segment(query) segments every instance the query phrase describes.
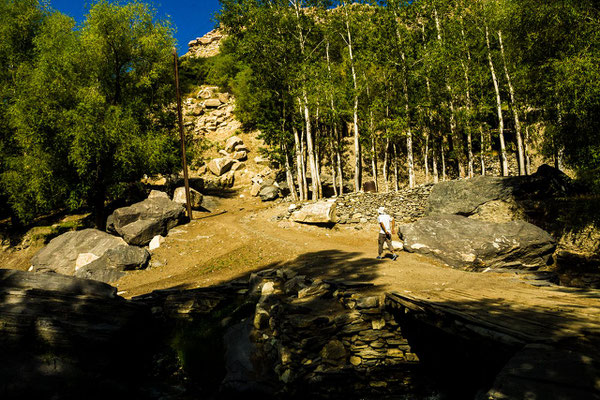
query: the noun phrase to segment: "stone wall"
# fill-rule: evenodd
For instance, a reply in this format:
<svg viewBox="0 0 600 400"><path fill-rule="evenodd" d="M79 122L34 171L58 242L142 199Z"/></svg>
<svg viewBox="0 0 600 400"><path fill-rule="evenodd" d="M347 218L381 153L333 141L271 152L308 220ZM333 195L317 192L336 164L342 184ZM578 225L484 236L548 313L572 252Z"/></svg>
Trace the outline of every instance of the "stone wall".
<svg viewBox="0 0 600 400"><path fill-rule="evenodd" d="M178 337L190 337L186 341L202 351L185 354L184 358L199 357L207 369L195 374L184 365L179 368L173 354L165 353L156 357L169 365L169 374L184 376L187 383L204 386L203 394L217 391L231 395L243 393L259 393L265 398L337 398L347 395L357 398L380 398L390 395L410 395L412 399L419 399L431 392L431 383L425 379L417 356L413 352L393 316L384 309L384 296L374 292L372 284L315 280L286 269L262 271L251 276L249 280L240 280L227 285L204 289L159 291L133 299L149 307L158 323L168 330L177 327L169 334ZM213 388L209 389L205 380L208 374L213 374ZM199 331L213 332L213 336L200 336ZM223 368L223 375L214 374ZM219 339L214 334L223 335Z"/></svg>
<svg viewBox="0 0 600 400"><path fill-rule="evenodd" d="M262 272L252 277L251 282L254 292L260 295L254 316L252 337L257 346L258 358L271 361L279 383L279 395L286 396L307 395L311 398L329 398L352 392L353 397L365 396L375 398L392 394L415 393L422 391L422 378L418 372L418 357L412 351L400 328L391 315L384 309L383 296L369 294L369 284L315 280L284 270Z"/></svg>
<svg viewBox="0 0 600 400"><path fill-rule="evenodd" d="M376 222L378 214L377 209L382 206L386 207L387 213L394 217L397 223L406 223L415 221L423 216L433 184L424 184L416 187L412 189L408 188L400 190L399 192L379 193L355 193L345 194L339 197L336 204L337 208L338 223L359 223Z"/></svg>

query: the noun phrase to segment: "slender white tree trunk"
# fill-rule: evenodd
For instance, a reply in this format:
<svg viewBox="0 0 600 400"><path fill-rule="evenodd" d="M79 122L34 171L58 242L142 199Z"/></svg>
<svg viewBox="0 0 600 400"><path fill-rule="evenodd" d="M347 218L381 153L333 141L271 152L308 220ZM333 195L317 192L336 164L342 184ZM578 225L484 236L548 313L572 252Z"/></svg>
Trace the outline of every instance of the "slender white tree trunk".
<svg viewBox="0 0 600 400"><path fill-rule="evenodd" d="M393 154L394 174L394 189L397 193L399 191L399 187L398 185L399 179L398 162L397 147L395 143L393 145Z"/></svg>
<svg viewBox="0 0 600 400"><path fill-rule="evenodd" d="M442 174L442 181L446 181L446 167L445 158L443 141L440 145L441 162Z"/></svg>
<svg viewBox="0 0 600 400"><path fill-rule="evenodd" d="M528 124L525 129L524 146L525 160L526 174L529 175L532 173L531 168L531 160L529 152L530 135L529 132L530 127Z"/></svg>
<svg viewBox="0 0 600 400"><path fill-rule="evenodd" d="M383 177L385 184L385 191L389 193L389 179L388 175L389 163L389 154L390 142L389 138L386 138L386 142L384 155L383 170Z"/></svg>
<svg viewBox="0 0 600 400"><path fill-rule="evenodd" d="M453 91L451 86L446 77L446 89L450 98L449 104L451 113L450 116L450 123L451 135L450 140L456 156L457 171L460 177L464 177L464 168L461 161L459 141L456 134L456 120L454 103L453 96ZM437 10L434 6L434 16L436 27L437 39L441 46L443 46L443 40L442 40L440 24L438 16ZM445 181L445 167L443 173L443 178ZM441 159L444 161L444 158Z"/></svg>
<svg viewBox="0 0 600 400"><path fill-rule="evenodd" d="M362 181L362 164L361 155L360 138L358 124L358 112L359 98L357 78L354 62L352 42L352 36L350 30L350 22L346 3L343 1L343 5L346 19L345 20L347 39L346 41L348 50L352 76L354 89L353 120L354 143L355 161L355 169L354 186L355 192L361 191Z"/></svg>
<svg viewBox="0 0 600 400"><path fill-rule="evenodd" d="M481 171L481 175L484 176L486 175L485 158L485 152L484 147L485 149L484 138L484 132L483 127L480 123L479 130L480 128L480 137L481 149L480 153Z"/></svg>
<svg viewBox="0 0 600 400"><path fill-rule="evenodd" d="M407 130L406 134L407 154L407 167L409 182L409 187L411 188L415 187L415 182L414 161L413 150L412 133L410 125L410 118L409 101L407 79L407 72L406 61L404 52L402 52L401 56L403 63L403 88L405 103L405 110L407 118Z"/></svg>
<svg viewBox="0 0 600 400"><path fill-rule="evenodd" d="M437 159L436 155L435 144L432 147L432 168L433 180L434 184L439 182L439 177Z"/></svg>
<svg viewBox="0 0 600 400"><path fill-rule="evenodd" d="M469 65L470 67L471 59L470 51L468 47L463 26L463 22L461 18L461 33L463 40L464 45L466 49L467 58L466 62L461 61L461 66L462 64L465 79L466 95L466 104L468 117L467 134L467 148L468 158L467 162L468 168L468 175L471 179L474 175L474 165L472 143L472 134L471 130L472 126L470 118L472 105L470 94Z"/></svg>
<svg viewBox="0 0 600 400"><path fill-rule="evenodd" d="M424 154L424 160L425 176L425 180L428 184L429 180L429 162L428 158L429 150L429 140L430 136L429 131L430 130L426 129L425 143Z"/></svg>
<svg viewBox="0 0 600 400"><path fill-rule="evenodd" d="M506 77L510 95L515 127L515 132L517 143L517 157L520 176L526 174L525 162L524 149L521 131L521 126L518 113L518 106L515 99L515 96L511 78L509 73L503 45L501 30L498 30L498 35L500 48Z"/></svg>
<svg viewBox="0 0 600 400"><path fill-rule="evenodd" d="M289 152L287 147L284 143L283 146L285 161L286 179L290 192L293 201L298 201L298 196L294 182L293 175L290 164L289 159Z"/></svg>
<svg viewBox="0 0 600 400"><path fill-rule="evenodd" d="M301 144L299 134L297 129L295 126L292 128L294 135L294 140L296 157L297 179L298 186L299 190L299 196L301 200L305 200L306 198L303 175L303 160Z"/></svg>
<svg viewBox="0 0 600 400"><path fill-rule="evenodd" d="M497 111L499 122L499 126L498 130L500 142L501 158L501 170L502 176L508 176L508 165L505 141L504 136L504 123L502 113L502 105L499 87L498 82L496 75L492 58L491 48L489 38L489 33L488 28L486 23L485 29L486 33L486 40L489 66L493 81L496 95Z"/></svg>

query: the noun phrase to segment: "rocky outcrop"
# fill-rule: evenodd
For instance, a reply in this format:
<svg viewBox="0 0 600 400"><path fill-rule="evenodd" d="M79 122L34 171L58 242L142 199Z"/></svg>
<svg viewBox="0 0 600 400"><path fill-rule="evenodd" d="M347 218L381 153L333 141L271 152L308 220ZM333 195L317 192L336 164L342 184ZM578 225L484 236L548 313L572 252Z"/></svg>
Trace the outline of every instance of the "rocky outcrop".
<svg viewBox="0 0 600 400"><path fill-rule="evenodd" d="M220 48L220 44L225 36L223 32L219 29L216 29L209 32L203 36L197 38L193 40L188 43L189 50L186 56L192 57L207 58L215 56L219 54Z"/></svg>
<svg viewBox="0 0 600 400"><path fill-rule="evenodd" d="M166 198L160 197L153 197L132 205L115 210L111 216L107 219L107 230L115 232L122 236L126 242L133 245L144 246L148 244L154 236L159 235L165 236L169 230L180 223L185 214L185 210L183 206Z"/></svg>
<svg viewBox="0 0 600 400"><path fill-rule="evenodd" d="M3 398L69 398L74 395L88 397L91 390L95 395L106 394L116 388L114 382L126 375L129 382L134 382L149 361L150 347L145 339L151 337L138 333L147 331L149 310L143 306L129 303L116 295L116 289L103 283L55 274L44 274L0 269L0 345L3 361L0 365L0 392Z"/></svg>
<svg viewBox="0 0 600 400"><path fill-rule="evenodd" d="M323 200L325 201L320 201L303 205L300 209L292 213L290 219L296 222L315 224L331 224L337 222L336 208L336 204L335 200Z"/></svg>
<svg viewBox="0 0 600 400"><path fill-rule="evenodd" d="M147 268L150 258L150 253L144 248L133 246L122 246L112 249L110 249L99 258L81 267L75 273L76 277L95 280L109 283L117 280L124 275L124 271Z"/></svg>
<svg viewBox="0 0 600 400"><path fill-rule="evenodd" d="M555 241L548 233L533 225L523 221L515 221L499 224L487 222L456 215L444 215L446 216L426 217L414 223L399 226L398 231L404 242L404 247L406 251L429 255L457 268L479 269L490 268L500 268L536 270L549 264L556 245Z"/></svg>
<svg viewBox="0 0 600 400"><path fill-rule="evenodd" d="M46 247L39 251L31 260L32 271L51 271L66 275L71 275L75 274L77 267L82 267L86 264L100 258L110 250L129 247L123 239L95 229L85 229L80 231L67 232L51 240Z"/></svg>
<svg viewBox="0 0 600 400"><path fill-rule="evenodd" d="M426 215L431 216L436 215L455 214L472 217L494 222L503 222L514 220L530 218L535 219L544 203L549 200L566 196L577 191L569 177L560 171L546 165L542 165L535 174L528 176L506 177L479 176L466 180L457 180L440 183L434 186L427 206Z"/></svg>

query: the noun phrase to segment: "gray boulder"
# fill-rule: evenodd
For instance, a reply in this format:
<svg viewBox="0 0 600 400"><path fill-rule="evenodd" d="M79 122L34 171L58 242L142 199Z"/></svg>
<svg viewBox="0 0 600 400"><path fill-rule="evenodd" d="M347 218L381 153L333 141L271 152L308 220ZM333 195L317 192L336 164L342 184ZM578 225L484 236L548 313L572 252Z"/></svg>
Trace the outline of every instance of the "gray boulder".
<svg viewBox="0 0 600 400"><path fill-rule="evenodd" d="M194 189L190 187L190 200L192 209L197 209L201 208L202 204L203 197L201 193ZM180 204L186 205L185 187L178 187L175 191L173 197L173 201Z"/></svg>
<svg viewBox="0 0 600 400"><path fill-rule="evenodd" d="M328 200L325 200L305 205L299 210L292 213L291 215L291 219L297 222L319 224L328 224L337 222L336 209L336 204L335 200L332 201Z"/></svg>
<svg viewBox="0 0 600 400"><path fill-rule="evenodd" d="M498 224L456 215L444 215L446 216L425 217L412 224L401 225L398 229L399 235L404 242L404 249L409 252L414 252L434 257L455 268L481 269L489 267L494 268L508 268L532 270L536 270L549 264L552 255L556 247L556 242L548 233L533 225L523 221L514 221Z"/></svg>
<svg viewBox="0 0 600 400"><path fill-rule="evenodd" d="M217 176L221 176L230 170L234 162L234 160L230 158L218 158L210 161L207 166L210 171Z"/></svg>
<svg viewBox="0 0 600 400"><path fill-rule="evenodd" d="M527 216L536 217L544 207L543 203L551 199L566 196L577 191L570 178L562 172L547 165L542 165L535 174L529 176L507 177L477 176L471 179L442 182L434 186L425 212L426 216L453 214L473 217L495 222L503 222L526 218Z"/></svg>
<svg viewBox="0 0 600 400"><path fill-rule="evenodd" d="M144 248L133 246L121 246L108 250L103 256L80 268L76 271L75 276L82 278L95 280L105 282L112 282L124 275L123 271L146 268L150 259L150 253Z"/></svg>
<svg viewBox="0 0 600 400"><path fill-rule="evenodd" d="M277 186L273 185L269 185L265 186L260 189L259 196L263 202L266 201L272 201L278 198L279 194L279 189Z"/></svg>
<svg viewBox="0 0 600 400"><path fill-rule="evenodd" d="M123 239L95 229L87 229L79 231L67 232L53 239L30 260L34 271L50 270L65 275L74 275L76 268L76 261L80 254L85 253L90 253L100 258L109 250L118 247L127 245Z"/></svg>
<svg viewBox="0 0 600 400"><path fill-rule="evenodd" d="M117 209L109 218L106 223L116 232L122 236L127 243L142 246L147 245L155 235L166 235L170 229L179 224L185 214L185 210L182 205L163 197L155 197L157 198L148 199L130 206Z"/></svg>

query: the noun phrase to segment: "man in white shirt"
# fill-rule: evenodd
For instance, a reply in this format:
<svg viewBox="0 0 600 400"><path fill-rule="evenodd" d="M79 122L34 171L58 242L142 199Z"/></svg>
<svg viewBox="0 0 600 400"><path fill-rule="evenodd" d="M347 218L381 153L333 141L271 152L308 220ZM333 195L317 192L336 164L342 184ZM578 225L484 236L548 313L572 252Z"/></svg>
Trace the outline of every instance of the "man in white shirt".
<svg viewBox="0 0 600 400"><path fill-rule="evenodd" d="M378 220L380 231L379 229L378 248L378 254L377 259L382 259L383 247L384 242L387 242L388 248L392 254L392 260L396 261L397 257L394 250L391 239L395 229L395 222L393 218L385 212L385 208L381 206L378 210Z"/></svg>

